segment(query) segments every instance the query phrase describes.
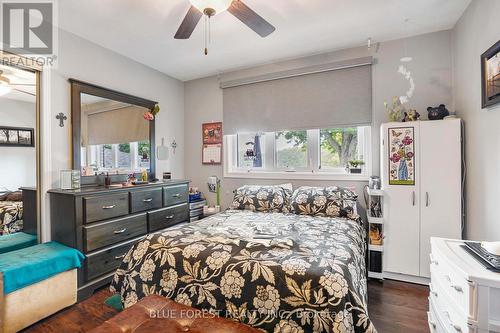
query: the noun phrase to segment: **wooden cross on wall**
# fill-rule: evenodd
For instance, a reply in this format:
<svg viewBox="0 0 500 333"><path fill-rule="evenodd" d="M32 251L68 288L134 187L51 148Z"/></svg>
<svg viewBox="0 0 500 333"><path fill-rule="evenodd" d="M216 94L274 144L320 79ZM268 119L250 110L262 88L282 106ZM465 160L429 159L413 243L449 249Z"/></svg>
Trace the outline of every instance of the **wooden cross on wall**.
<svg viewBox="0 0 500 333"><path fill-rule="evenodd" d="M60 127L64 127L64 121L68 119L67 118L64 114L64 113L60 112L62 113L60 113L56 116L56 119L60 120L59 121L59 125Z"/></svg>

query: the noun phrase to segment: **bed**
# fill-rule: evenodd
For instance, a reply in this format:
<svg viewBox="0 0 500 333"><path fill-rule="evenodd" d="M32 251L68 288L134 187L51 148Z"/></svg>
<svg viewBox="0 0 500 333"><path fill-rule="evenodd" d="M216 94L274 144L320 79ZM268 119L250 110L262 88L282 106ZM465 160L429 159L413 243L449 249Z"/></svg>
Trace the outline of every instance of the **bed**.
<svg viewBox="0 0 500 333"><path fill-rule="evenodd" d="M23 230L23 201L0 201L0 235L11 234Z"/></svg>
<svg viewBox="0 0 500 333"><path fill-rule="evenodd" d="M339 217L320 217L282 213L229 210L203 220L150 235L133 246L114 275L110 290L120 293L124 306L129 307L148 294L158 294L195 308L207 310L269 332L376 332L367 312L367 291L365 257L366 246L364 225L357 220Z"/></svg>

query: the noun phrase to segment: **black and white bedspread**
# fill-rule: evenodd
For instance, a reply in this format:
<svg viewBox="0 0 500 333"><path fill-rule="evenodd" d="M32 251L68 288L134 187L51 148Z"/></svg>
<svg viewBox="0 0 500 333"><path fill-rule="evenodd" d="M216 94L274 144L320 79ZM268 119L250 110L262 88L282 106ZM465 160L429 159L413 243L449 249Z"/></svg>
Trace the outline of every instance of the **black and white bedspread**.
<svg viewBox="0 0 500 333"><path fill-rule="evenodd" d="M150 235L133 246L116 272L110 289L120 293L125 307L133 305L140 299L150 294L159 294L184 304L237 320L268 332L377 332L368 316L365 267L365 238L363 226L357 221L341 218L328 218L276 213L256 213L248 211L227 211L204 220Z"/></svg>
<svg viewBox="0 0 500 333"><path fill-rule="evenodd" d="M0 235L4 235L14 233L23 230L23 205L22 201L0 201Z"/></svg>

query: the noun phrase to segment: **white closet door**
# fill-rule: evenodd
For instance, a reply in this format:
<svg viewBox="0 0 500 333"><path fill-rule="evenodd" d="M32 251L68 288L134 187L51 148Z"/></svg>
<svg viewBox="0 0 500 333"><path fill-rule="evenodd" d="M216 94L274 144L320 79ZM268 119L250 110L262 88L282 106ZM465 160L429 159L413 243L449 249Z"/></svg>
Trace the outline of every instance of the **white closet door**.
<svg viewBox="0 0 500 333"><path fill-rule="evenodd" d="M389 167L389 152L392 156L390 137L390 132L394 129L410 127L414 129L413 134L413 141L415 165L418 165L419 155L419 122L413 122L408 124L396 123L384 124L381 129L381 137L383 141L383 147L381 154L382 164L384 196L384 233L385 237L384 242L384 250L383 263L385 272L405 274L418 276L419 272L419 234L420 230L419 223L419 198L418 191L420 176L418 168L415 168L415 185L390 185Z"/></svg>
<svg viewBox="0 0 500 333"><path fill-rule="evenodd" d="M421 220L420 271L420 276L430 277L430 237L437 237L461 239L461 128L459 119L453 120L431 121L422 122L420 126L420 151L421 189L420 194Z"/></svg>

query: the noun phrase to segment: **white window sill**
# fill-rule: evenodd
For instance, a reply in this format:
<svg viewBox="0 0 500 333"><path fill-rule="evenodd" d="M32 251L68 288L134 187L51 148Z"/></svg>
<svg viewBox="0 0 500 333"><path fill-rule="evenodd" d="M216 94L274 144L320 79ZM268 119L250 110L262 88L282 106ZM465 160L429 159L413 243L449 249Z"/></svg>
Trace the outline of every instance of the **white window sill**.
<svg viewBox="0 0 500 333"><path fill-rule="evenodd" d="M365 174L343 174L323 172L299 172L301 171L293 172L281 172L259 171L252 170L246 172L244 171L224 172L224 178L236 178L259 179L283 179L290 180L322 180L345 181L355 181L364 182L369 180L369 176Z"/></svg>

